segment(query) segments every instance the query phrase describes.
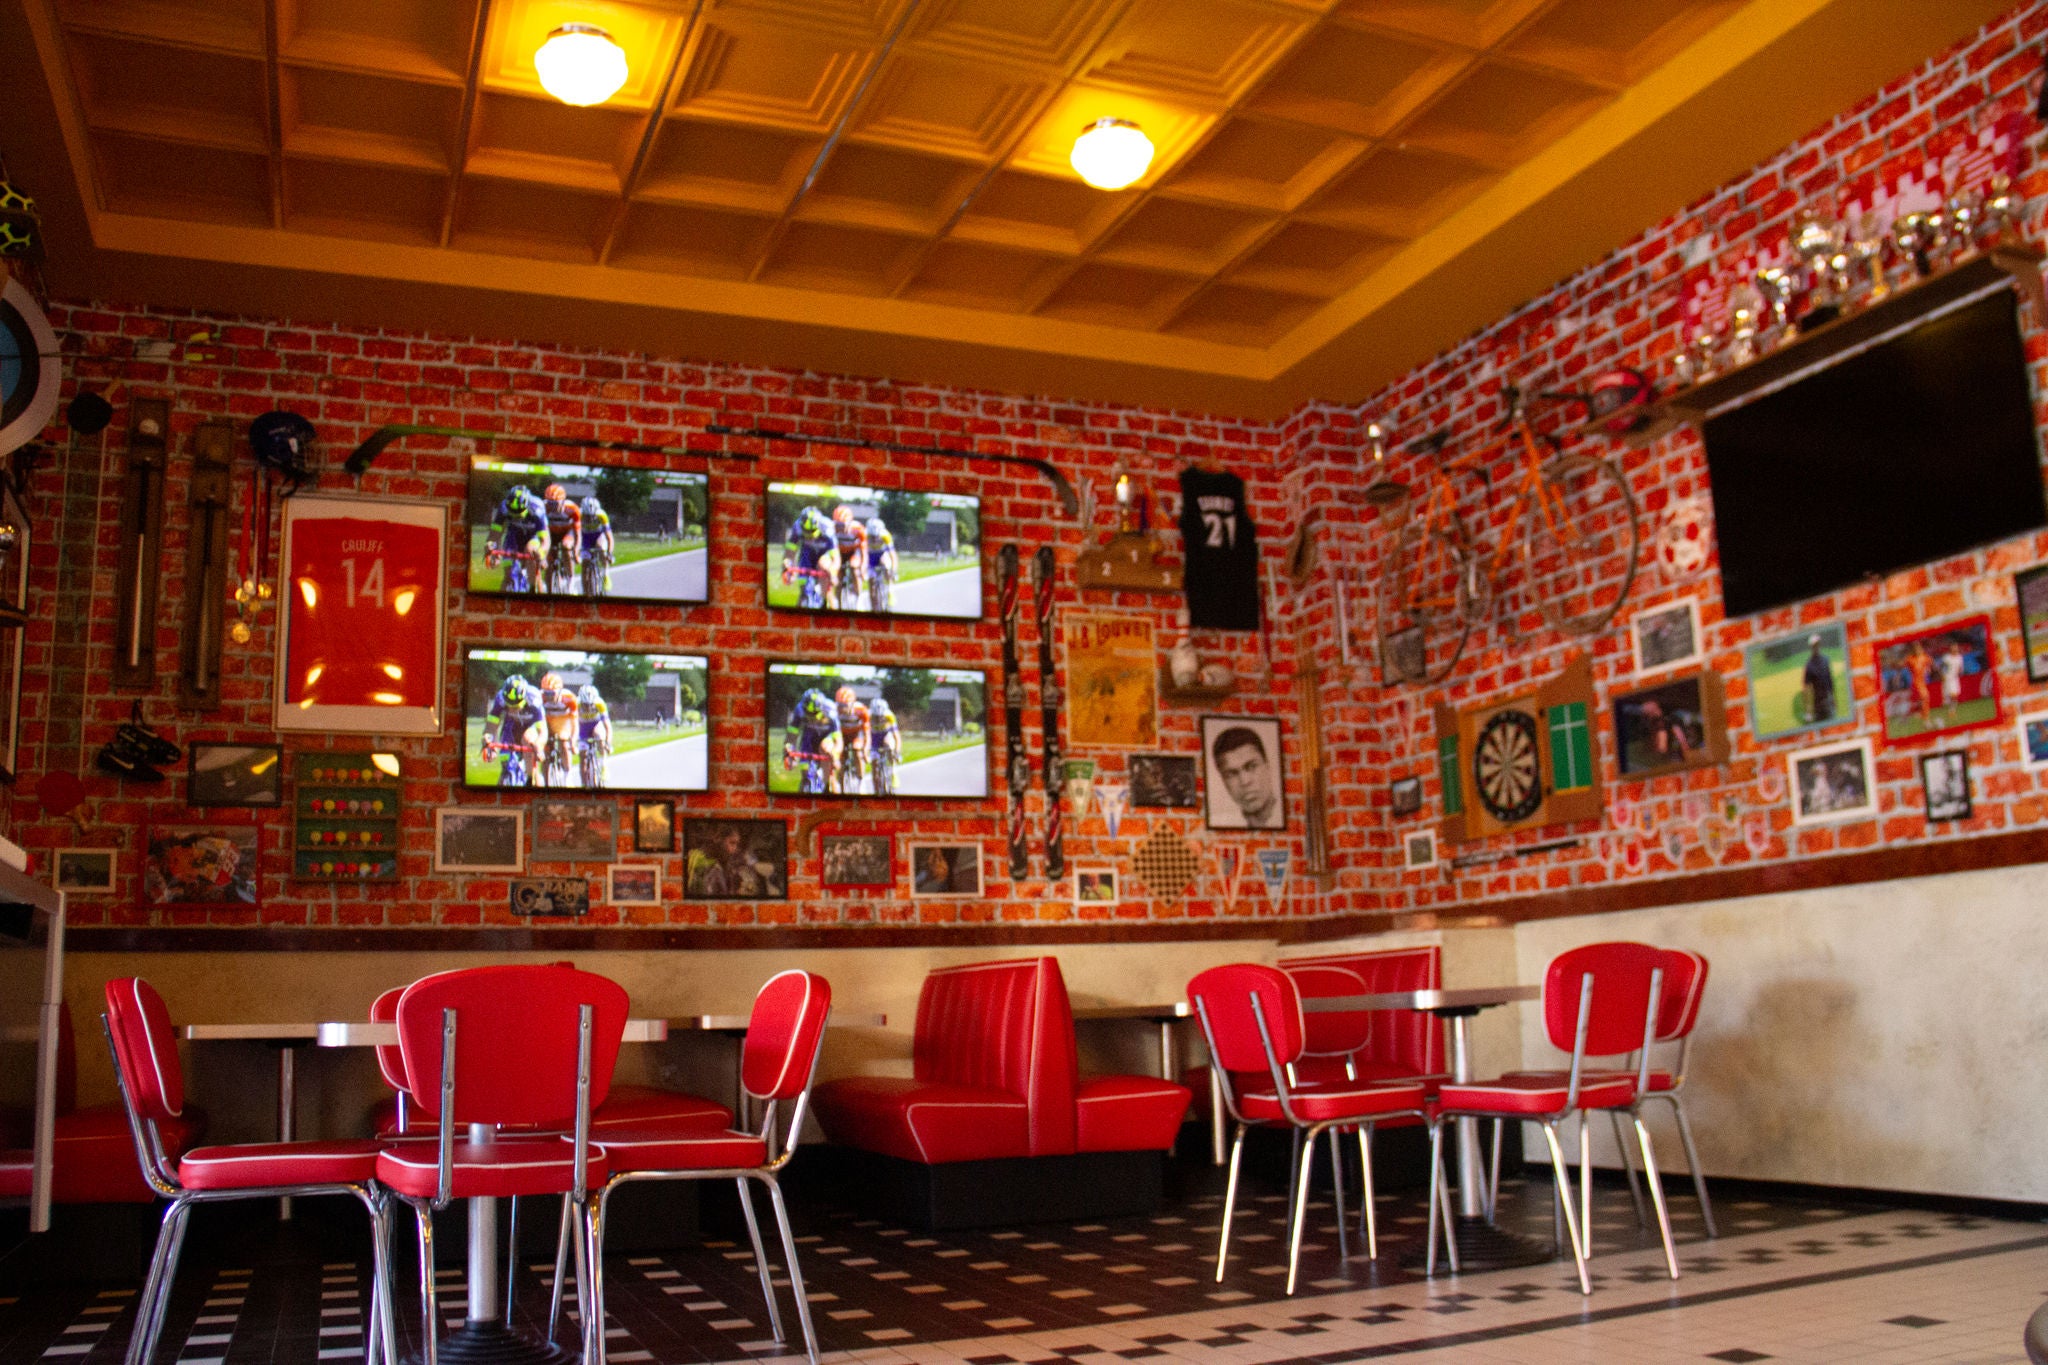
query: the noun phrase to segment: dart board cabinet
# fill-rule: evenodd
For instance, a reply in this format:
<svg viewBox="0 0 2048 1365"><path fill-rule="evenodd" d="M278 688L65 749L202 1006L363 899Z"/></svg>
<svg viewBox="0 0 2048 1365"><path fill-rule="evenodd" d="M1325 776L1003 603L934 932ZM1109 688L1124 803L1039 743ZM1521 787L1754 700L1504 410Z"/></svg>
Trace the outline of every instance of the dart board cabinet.
<svg viewBox="0 0 2048 1365"><path fill-rule="evenodd" d="M1458 709L1437 702L1434 708L1443 816L1438 833L1446 842L1464 842L1500 834L1601 817L1602 809L1590 659L1582 653L1551 679L1531 689Z"/></svg>
<svg viewBox="0 0 2048 1365"><path fill-rule="evenodd" d="M316 751L294 755L294 823L293 878L300 881L369 882L397 880L402 808L402 787L399 756L393 753Z"/></svg>

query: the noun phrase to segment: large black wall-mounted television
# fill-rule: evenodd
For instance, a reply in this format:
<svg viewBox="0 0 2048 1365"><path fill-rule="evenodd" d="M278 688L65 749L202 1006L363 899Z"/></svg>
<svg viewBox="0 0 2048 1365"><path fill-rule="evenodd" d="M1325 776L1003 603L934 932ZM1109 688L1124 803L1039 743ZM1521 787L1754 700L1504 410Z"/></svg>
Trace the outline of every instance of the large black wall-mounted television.
<svg viewBox="0 0 2048 1365"><path fill-rule="evenodd" d="M893 665L769 662L766 675L767 789L772 794L875 798L904 797L983 798L989 793L987 678L982 671ZM883 712L894 721L895 740L890 742ZM860 711L869 713L865 732L860 726Z"/></svg>
<svg viewBox="0 0 2048 1365"><path fill-rule="evenodd" d="M463 756L465 787L672 792L700 792L708 789L708 659L703 656L565 649L527 649L474 645L465 647Z"/></svg>
<svg viewBox="0 0 2048 1365"><path fill-rule="evenodd" d="M1726 615L1734 618L1819 595L1880 575L1926 563L2048 525L2031 387L2014 292L2005 288L1709 421L1704 430Z"/></svg>
<svg viewBox="0 0 2048 1365"><path fill-rule="evenodd" d="M699 472L472 457L467 494L468 592L482 594L692 604L708 602L708 477ZM555 520L567 532L571 505L581 544L569 545L569 535L533 531ZM530 509L556 487L563 493L554 517ZM608 525L609 544L598 535Z"/></svg>
<svg viewBox="0 0 2048 1365"><path fill-rule="evenodd" d="M825 612L972 619L982 616L980 500L973 496L842 485L772 482L766 485L764 515L767 600L770 607Z"/></svg>

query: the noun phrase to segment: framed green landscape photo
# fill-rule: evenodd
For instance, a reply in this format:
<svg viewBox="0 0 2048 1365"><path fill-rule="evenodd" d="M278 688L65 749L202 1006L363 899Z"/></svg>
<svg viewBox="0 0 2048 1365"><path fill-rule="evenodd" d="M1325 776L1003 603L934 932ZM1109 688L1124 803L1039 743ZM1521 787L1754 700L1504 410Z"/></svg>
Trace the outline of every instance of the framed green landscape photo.
<svg viewBox="0 0 2048 1365"><path fill-rule="evenodd" d="M1744 655L1753 735L1760 741L1851 722L1855 713L1846 629L1839 621L1811 627L1750 647Z"/></svg>

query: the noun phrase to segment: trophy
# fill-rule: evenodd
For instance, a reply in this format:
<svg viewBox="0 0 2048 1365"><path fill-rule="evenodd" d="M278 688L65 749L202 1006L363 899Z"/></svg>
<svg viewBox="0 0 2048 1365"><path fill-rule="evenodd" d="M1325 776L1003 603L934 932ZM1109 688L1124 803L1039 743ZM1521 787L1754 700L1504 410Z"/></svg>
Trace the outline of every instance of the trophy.
<svg viewBox="0 0 2048 1365"><path fill-rule="evenodd" d="M1951 229L1950 252L1951 263L1969 255L1976 250L1985 211L1985 197L1981 190L1971 189L1954 194L1948 202L1947 217Z"/></svg>
<svg viewBox="0 0 2048 1365"><path fill-rule="evenodd" d="M1930 272L1928 253L1932 232L1928 214L1913 211L1895 218L1892 229L1892 243L1901 261L1906 264L1908 284L1916 275L1923 277Z"/></svg>
<svg viewBox="0 0 2048 1365"><path fill-rule="evenodd" d="M1843 228L1817 212L1810 211L1801 218L1792 238L1792 248L1805 266L1809 281L1809 303L1800 323L1802 331L1818 326L1840 315L1843 292L1840 287L1835 262L1842 249Z"/></svg>
<svg viewBox="0 0 2048 1365"><path fill-rule="evenodd" d="M1765 351L1773 349L1789 337L1791 305L1798 291L1798 282L1792 272L1781 266L1770 266L1755 272L1754 283L1767 308L1768 324L1760 329L1759 349Z"/></svg>
<svg viewBox="0 0 2048 1365"><path fill-rule="evenodd" d="M1745 282L1732 288L1728 297L1732 342L1728 357L1731 366L1739 366L1755 360L1760 355L1758 334L1763 322L1766 306L1763 294L1755 284Z"/></svg>
<svg viewBox="0 0 2048 1365"><path fill-rule="evenodd" d="M1887 296L1890 291L1883 260L1886 241L1878 216L1874 210L1866 210L1858 218L1847 245L1850 257L1867 277L1863 301L1867 306Z"/></svg>
<svg viewBox="0 0 2048 1365"><path fill-rule="evenodd" d="M2011 177L2001 172L1992 177L1979 228L1981 245L1987 249L2001 244L2019 234L2025 210L2023 199L2013 191Z"/></svg>
<svg viewBox="0 0 2048 1365"><path fill-rule="evenodd" d="M1691 344L1691 367L1694 383L1703 383L1712 378L1719 372L1719 362L1720 349L1717 336L1712 330L1704 327L1697 332Z"/></svg>

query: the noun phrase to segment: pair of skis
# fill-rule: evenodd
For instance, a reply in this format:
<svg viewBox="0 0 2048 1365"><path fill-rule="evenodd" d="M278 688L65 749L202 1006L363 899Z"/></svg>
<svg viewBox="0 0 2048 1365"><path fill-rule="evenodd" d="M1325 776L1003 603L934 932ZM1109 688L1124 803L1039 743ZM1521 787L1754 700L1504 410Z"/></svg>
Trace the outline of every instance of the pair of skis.
<svg viewBox="0 0 2048 1365"><path fill-rule="evenodd" d="M1025 694L1018 643L1021 592L1019 551L1015 545L1005 545L999 552L999 602L1002 615L1008 794L1007 843L1011 881L1026 881L1031 873L1026 818L1030 773L1024 729ZM1059 714L1064 694L1055 674L1052 638L1052 615L1055 580L1055 556L1051 546L1042 546L1035 552L1032 567L1041 707L1041 777L1045 798L1044 833L1046 879L1056 879L1064 875L1062 769Z"/></svg>

